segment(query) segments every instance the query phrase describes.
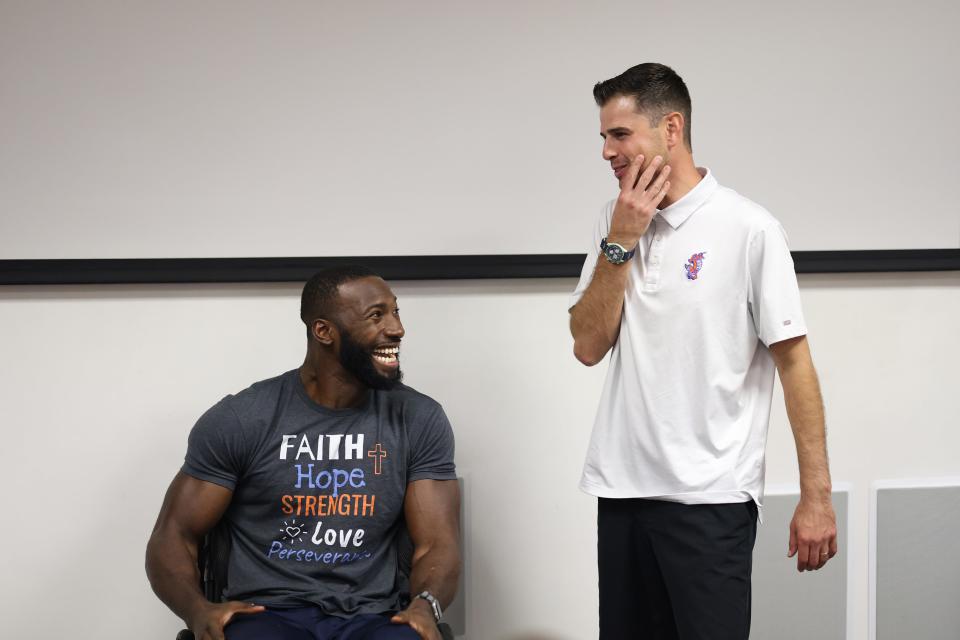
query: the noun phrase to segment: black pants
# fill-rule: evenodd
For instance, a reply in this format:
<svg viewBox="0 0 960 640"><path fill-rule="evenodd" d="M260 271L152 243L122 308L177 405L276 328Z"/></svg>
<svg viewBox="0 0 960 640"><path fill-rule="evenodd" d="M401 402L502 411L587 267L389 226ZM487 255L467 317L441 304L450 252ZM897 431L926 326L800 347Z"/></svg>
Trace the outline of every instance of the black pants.
<svg viewBox="0 0 960 640"><path fill-rule="evenodd" d="M236 615L225 628L225 637L229 640L419 640L419 636L408 624L390 624L390 615L361 614L345 619L327 615L314 605L290 609L268 608L266 612Z"/></svg>
<svg viewBox="0 0 960 640"><path fill-rule="evenodd" d="M657 500L600 498L598 505L598 550L600 617L600 640L748 640L750 624L752 553L756 535L757 509L754 502L712 505L687 505Z"/></svg>

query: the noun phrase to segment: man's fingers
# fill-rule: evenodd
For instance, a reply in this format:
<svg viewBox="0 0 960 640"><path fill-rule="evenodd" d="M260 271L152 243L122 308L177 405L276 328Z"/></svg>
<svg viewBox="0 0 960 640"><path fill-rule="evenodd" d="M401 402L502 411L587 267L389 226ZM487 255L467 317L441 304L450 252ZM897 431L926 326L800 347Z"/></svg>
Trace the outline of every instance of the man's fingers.
<svg viewBox="0 0 960 640"><path fill-rule="evenodd" d="M666 164L658 174L656 178L647 190L647 193L654 197L664 189L665 182L671 171L671 167Z"/></svg>
<svg viewBox="0 0 960 640"><path fill-rule="evenodd" d="M664 182L659 191L653 198L652 203L655 207L659 208L659 205L666 196L670 186L670 182Z"/></svg>
<svg viewBox="0 0 960 640"><path fill-rule="evenodd" d="M261 605L256 605L251 603L239 602L235 601L229 603L226 613L222 619L223 627L232 619L232 617L237 614L251 614L258 613L265 611L265 607Z"/></svg>
<svg viewBox="0 0 960 640"><path fill-rule="evenodd" d="M821 547L818 568L822 568L832 556L831 555L828 546L825 545Z"/></svg>
<svg viewBox="0 0 960 640"><path fill-rule="evenodd" d="M797 553L798 549L797 539L795 529L791 526L790 530L788 548L788 552L787 557L792 558Z"/></svg>
<svg viewBox="0 0 960 640"><path fill-rule="evenodd" d="M642 173L634 186L634 190L645 191L652 181L654 176L661 165L663 161L662 156L656 156L643 173Z"/></svg>
<svg viewBox="0 0 960 640"><path fill-rule="evenodd" d="M226 626L232 619L234 615L241 614L253 614L263 612L266 608L261 605L236 601L226 603L226 610L220 618L220 628L219 635L213 640L223 640L222 628Z"/></svg>
<svg viewBox="0 0 960 640"><path fill-rule="evenodd" d="M836 556L838 549L837 538L834 532L824 543L822 546L821 554L821 566L825 565L827 561Z"/></svg>
<svg viewBox="0 0 960 640"><path fill-rule="evenodd" d="M809 568L810 565L809 558L811 550L808 544L799 544L797 559L798 561L798 571L803 571Z"/></svg>
<svg viewBox="0 0 960 640"><path fill-rule="evenodd" d="M820 545L812 543L809 545L808 558L808 570L813 571L819 569L820 565Z"/></svg>
<svg viewBox="0 0 960 640"><path fill-rule="evenodd" d="M256 605L252 603L242 603L241 607L236 610L236 613L241 613L245 614L256 613L262 612L266 610L265 606L260 605Z"/></svg>
<svg viewBox="0 0 960 640"><path fill-rule="evenodd" d="M644 157L643 155L638 155L628 166L625 177L626 179L624 183L625 186L623 190L628 191L633 189L638 179L640 168L642 165Z"/></svg>
<svg viewBox="0 0 960 640"><path fill-rule="evenodd" d="M820 545L816 543L812 543L809 545L808 558L808 570L812 571L819 569L821 560L820 553Z"/></svg>

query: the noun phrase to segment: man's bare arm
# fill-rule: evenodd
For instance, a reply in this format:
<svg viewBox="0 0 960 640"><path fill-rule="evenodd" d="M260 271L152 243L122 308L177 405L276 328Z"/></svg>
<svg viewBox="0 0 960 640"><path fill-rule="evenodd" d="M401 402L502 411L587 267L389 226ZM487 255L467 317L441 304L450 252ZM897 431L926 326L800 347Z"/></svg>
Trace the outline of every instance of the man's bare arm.
<svg viewBox="0 0 960 640"><path fill-rule="evenodd" d="M574 354L579 361L588 366L597 365L616 342L619 332L629 263L614 265L601 254L597 260L591 282L578 303L570 309L570 329L574 339ZM666 195L670 185L666 180L671 168L665 165L661 171L662 159L658 155L638 178L644 156L638 156L630 165L613 212L607 240L625 247L628 251L636 247L656 212L657 207Z"/></svg>
<svg viewBox="0 0 960 640"><path fill-rule="evenodd" d="M408 485L404 505L405 518L414 546L410 585L412 596L427 590L438 599L442 608L446 608L454 598L461 568L461 559L459 543L460 529L460 496L458 483L454 480L417 480ZM425 640L440 639L429 603L422 599L414 599L408 608L393 618L394 622L409 624Z"/></svg>
<svg viewBox="0 0 960 640"><path fill-rule="evenodd" d="M224 625L237 613L250 613L262 611L262 607L237 602L217 604L208 602L200 587L200 578L197 562L199 547L204 537L219 521L231 500L232 492L221 486L194 478L181 472L174 479L169 487L147 547L146 556L146 571L153 590L163 602L191 628L197 640L222 640Z"/></svg>
<svg viewBox="0 0 960 640"><path fill-rule="evenodd" d="M836 520L832 504L832 487L826 445L824 410L819 384L806 337L802 336L770 345L770 350L776 364L783 388L786 408L796 444L800 477L801 497L790 526L789 558L797 555L798 571L819 569L837 553Z"/></svg>
<svg viewBox="0 0 960 640"><path fill-rule="evenodd" d="M614 265L601 254L597 259L592 280L579 302L570 309L570 329L574 339L574 356L582 363L590 367L599 363L616 342L619 334L629 263Z"/></svg>

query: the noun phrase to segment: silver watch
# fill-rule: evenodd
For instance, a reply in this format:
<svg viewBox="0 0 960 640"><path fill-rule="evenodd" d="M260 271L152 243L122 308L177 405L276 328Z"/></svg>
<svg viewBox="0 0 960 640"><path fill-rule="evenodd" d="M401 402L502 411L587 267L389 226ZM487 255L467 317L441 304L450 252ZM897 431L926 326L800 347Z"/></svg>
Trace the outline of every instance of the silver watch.
<svg viewBox="0 0 960 640"><path fill-rule="evenodd" d="M608 261L616 266L624 263L631 259L637 251L637 247L628 251L624 246L612 242L608 242L607 238L603 238L600 245L600 250Z"/></svg>
<svg viewBox="0 0 960 640"><path fill-rule="evenodd" d="M430 604L435 622L440 623L442 616L442 611L438 599L428 591L425 590L416 595L414 599L420 598L425 600Z"/></svg>

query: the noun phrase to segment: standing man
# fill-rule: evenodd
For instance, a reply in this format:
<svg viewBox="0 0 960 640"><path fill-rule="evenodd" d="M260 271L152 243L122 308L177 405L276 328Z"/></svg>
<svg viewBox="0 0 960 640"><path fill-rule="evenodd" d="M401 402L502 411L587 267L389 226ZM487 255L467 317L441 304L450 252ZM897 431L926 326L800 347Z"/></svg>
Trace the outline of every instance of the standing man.
<svg viewBox="0 0 960 640"><path fill-rule="evenodd" d="M185 463L169 488L147 548L146 571L156 594L189 625L198 640L440 640L437 623L454 594L459 573L459 493L454 464L454 437L441 405L400 383L399 351L404 332L395 296L384 281L366 268L348 267L320 271L304 286L300 314L307 328L307 353L302 366L222 399L202 416L190 434ZM208 602L201 591L196 558L200 541L220 521L230 537L226 602ZM414 546L410 576L398 575L398 535L406 527ZM413 600L405 603L400 587L408 583Z"/></svg>
<svg viewBox="0 0 960 640"><path fill-rule="evenodd" d="M749 637L751 561L764 479L764 454L775 369L779 372L798 454L801 497L790 526L788 556L796 556L798 571L820 569L837 551L821 394L807 342L796 277L783 228L765 209L720 184L710 172L693 164L691 137L691 103L686 85L670 67L646 62L593 87L600 114L603 155L619 181L620 195L603 208L570 310L575 356L589 367L611 352L609 368L582 476L581 489L598 497L600 640L673 639L745 640Z"/></svg>

